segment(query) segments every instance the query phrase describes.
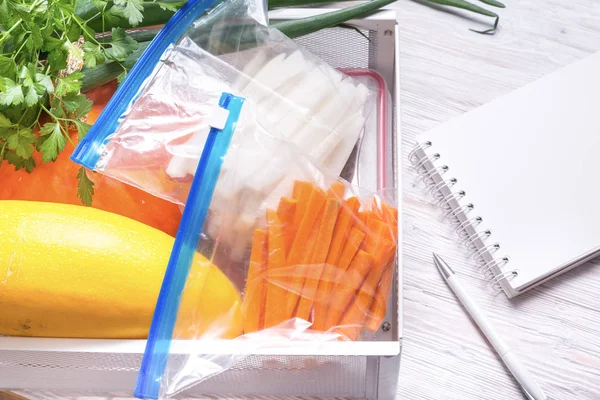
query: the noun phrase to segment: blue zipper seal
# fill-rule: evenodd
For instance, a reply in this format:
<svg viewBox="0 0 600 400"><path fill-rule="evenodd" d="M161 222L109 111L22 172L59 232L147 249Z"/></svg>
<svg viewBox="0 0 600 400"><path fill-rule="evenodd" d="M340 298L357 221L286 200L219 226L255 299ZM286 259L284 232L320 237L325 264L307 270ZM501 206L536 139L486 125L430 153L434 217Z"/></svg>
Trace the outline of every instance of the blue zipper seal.
<svg viewBox="0 0 600 400"><path fill-rule="evenodd" d="M141 366L138 374L134 395L139 398L157 399L169 354L174 327L180 304L181 297L196 250L224 159L229 147L245 99L228 93L222 93L218 106L229 110L229 116L225 126L222 130L211 128L192 183L158 298Z"/></svg>
<svg viewBox="0 0 600 400"><path fill-rule="evenodd" d="M168 21L142 54L116 92L112 97L86 136L79 143L70 158L74 162L82 165L93 171L106 145L110 140L111 134L115 132L120 124L124 111L140 96L145 81L152 73L167 48L178 40L192 23L202 15L210 8L221 0L188 0Z"/></svg>

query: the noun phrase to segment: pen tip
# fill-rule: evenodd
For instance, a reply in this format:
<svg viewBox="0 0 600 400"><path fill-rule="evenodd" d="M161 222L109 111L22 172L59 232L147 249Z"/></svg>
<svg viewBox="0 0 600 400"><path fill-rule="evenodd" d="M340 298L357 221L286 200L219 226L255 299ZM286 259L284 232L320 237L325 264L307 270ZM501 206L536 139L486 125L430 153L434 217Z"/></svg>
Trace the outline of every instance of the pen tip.
<svg viewBox="0 0 600 400"><path fill-rule="evenodd" d="M449 278L450 276L454 274L454 272L444 260L442 260L440 256L439 256L435 253L433 253L433 257L434 263L440 272L445 278Z"/></svg>

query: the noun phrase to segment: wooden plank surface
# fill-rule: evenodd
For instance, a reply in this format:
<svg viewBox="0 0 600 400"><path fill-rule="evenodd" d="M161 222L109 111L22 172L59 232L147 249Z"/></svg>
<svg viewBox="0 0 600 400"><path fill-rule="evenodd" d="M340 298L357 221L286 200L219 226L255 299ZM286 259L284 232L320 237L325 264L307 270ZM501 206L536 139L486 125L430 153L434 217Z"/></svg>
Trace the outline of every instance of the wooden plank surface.
<svg viewBox="0 0 600 400"><path fill-rule="evenodd" d="M405 341L398 394L402 399L494 399L522 399L521 392L499 359L460 306L431 263L431 250L441 253L463 277L466 284L506 338L518 351L550 399L600 399L600 269L592 264L583 266L511 301L503 294L492 291L465 250L459 244L454 232L423 193L423 188L408 167L403 174L405 185L405 255L404 259L405 295ZM481 28L480 24L422 8L414 2L400 3L402 110L404 155L410 150L417 135L442 123L600 49L600 2L592 0L562 1L521 0L507 2L507 9L501 11L501 28L493 37L469 33L468 28Z"/></svg>
<svg viewBox="0 0 600 400"><path fill-rule="evenodd" d="M600 400L600 267L591 262L512 301L490 289L438 210L432 206L415 176L407 167L402 174L405 182L404 216L405 252L404 260L405 334L398 398L414 400L499 400L524 398L516 384L493 351L459 305L431 263L431 251L440 252L464 278L465 283L496 324L500 332L517 350L551 399L572 400ZM499 30L495 36L483 36L470 32L467 28L482 28L484 19L473 17L463 18L424 7L416 2L401 0L393 6L400 10L402 107L401 112L404 154L408 152L418 134L600 49L600 2L596 0L507 0L507 9L499 11L502 17ZM53 399L91 399L89 394L18 392L28 398ZM111 399L127 394L113 394Z"/></svg>

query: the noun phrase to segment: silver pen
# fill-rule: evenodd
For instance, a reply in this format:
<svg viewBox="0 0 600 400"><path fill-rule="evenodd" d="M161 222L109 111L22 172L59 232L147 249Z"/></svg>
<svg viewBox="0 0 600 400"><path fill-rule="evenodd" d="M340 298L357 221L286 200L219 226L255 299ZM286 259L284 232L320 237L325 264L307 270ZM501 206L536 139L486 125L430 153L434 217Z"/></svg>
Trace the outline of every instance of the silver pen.
<svg viewBox="0 0 600 400"><path fill-rule="evenodd" d="M461 302L472 318L494 348L519 384L529 400L544 400L548 398L534 380L530 373L522 363L509 345L502 339L494 328L491 322L472 298L468 294L458 277L446 262L440 258L437 254L433 253L434 263L447 283Z"/></svg>

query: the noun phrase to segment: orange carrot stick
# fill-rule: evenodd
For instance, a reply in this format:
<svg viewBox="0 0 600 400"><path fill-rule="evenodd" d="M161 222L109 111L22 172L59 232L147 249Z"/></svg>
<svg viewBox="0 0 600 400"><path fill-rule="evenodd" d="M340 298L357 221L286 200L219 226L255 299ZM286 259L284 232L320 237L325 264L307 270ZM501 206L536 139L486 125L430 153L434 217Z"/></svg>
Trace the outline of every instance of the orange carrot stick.
<svg viewBox="0 0 600 400"><path fill-rule="evenodd" d="M367 226L368 232L362 247L367 251L374 255L374 263L367 280L373 299L371 303L371 308L367 322L368 329L376 331L383 320L385 316L387 300L391 283L391 275L386 271L393 268L393 263L396 253L396 228L376 218L367 217Z"/></svg>
<svg viewBox="0 0 600 400"><path fill-rule="evenodd" d="M351 231L354 220L354 214L357 212L360 205L359 201L355 196L343 202L341 206L336 221L333 235L317 291L314 307L314 316L313 329L318 330L324 330L327 316L328 305L331 299L332 290L338 279L339 270L338 264L343 248L346 243Z"/></svg>
<svg viewBox="0 0 600 400"><path fill-rule="evenodd" d="M398 209L393 207L386 203L385 202L382 206L383 212L383 220L390 225L396 228L398 227Z"/></svg>
<svg viewBox="0 0 600 400"><path fill-rule="evenodd" d="M344 273L348 268L356 254L358 252L365 237L365 233L357 228L352 228L349 236L346 242L338 263L338 266L340 273Z"/></svg>
<svg viewBox="0 0 600 400"><path fill-rule="evenodd" d="M328 196L336 199L340 201L343 201L346 188L346 187L343 182L335 181L330 187L328 191Z"/></svg>
<svg viewBox="0 0 600 400"><path fill-rule="evenodd" d="M398 235L397 212L398 211L383 203L380 215L375 211L368 213L366 222L368 233L362 246L367 251L374 255L375 259L373 266L366 281L370 288L373 298L365 327L372 332L376 332L383 321L385 317L388 298L392 281L393 269L396 252L396 243Z"/></svg>
<svg viewBox="0 0 600 400"><path fill-rule="evenodd" d="M338 318L343 314L344 310L331 311L335 307L332 303L332 299L337 298L339 292L345 290L347 275L353 261L362 250L359 250L365 235L360 229L354 228L353 227L340 257L331 286L331 292L329 296L327 316L324 324L319 326L319 330L325 331L333 326L330 322L332 312L338 314Z"/></svg>
<svg viewBox="0 0 600 400"><path fill-rule="evenodd" d="M354 226L364 232L368 231L367 230L366 224L368 216L368 213L365 211L358 211L354 216Z"/></svg>
<svg viewBox="0 0 600 400"><path fill-rule="evenodd" d="M294 215L296 210L297 204L297 200L288 198L283 196L280 200L277 211L277 215L279 219L283 226L283 230L285 250L286 254L288 254L294 238L296 230L294 224Z"/></svg>
<svg viewBox="0 0 600 400"><path fill-rule="evenodd" d="M305 281L298 307L296 314L296 318L301 318L308 321L313 304L315 295L323 272L323 265L326 261L338 215L339 205L339 201L334 198L329 198L326 203L316 237L316 241L314 248L311 252L311 256L305 277Z"/></svg>
<svg viewBox="0 0 600 400"><path fill-rule="evenodd" d="M382 324L386 314L386 309L392 283L394 268L394 264L390 263L386 268L381 279L374 296L364 328L372 332L376 332Z"/></svg>
<svg viewBox="0 0 600 400"><path fill-rule="evenodd" d="M326 326L328 328L335 326L341 319L344 313L353 300L354 296L364 281L373 262L373 257L365 251L359 250L343 277L343 281L336 288L336 292L332 295L332 299L329 308Z"/></svg>
<svg viewBox="0 0 600 400"><path fill-rule="evenodd" d="M397 245L389 241L383 239L377 246L373 248L374 252L373 263L362 285L355 301L344 315L339 325L348 325L341 331L345 336L352 340L356 340L365 321L371 315L370 307L374 302L377 295L378 286L385 272L386 268L393 262Z"/></svg>
<svg viewBox="0 0 600 400"><path fill-rule="evenodd" d="M365 232L366 236L362 246L367 251L375 255L375 247L384 241L395 242L392 232L392 227L382 221L378 220L372 212L367 212L366 230Z"/></svg>
<svg viewBox="0 0 600 400"><path fill-rule="evenodd" d="M285 269L285 260L284 239L282 225L274 210L267 209L268 243L266 298L264 328L268 328L278 324L286 320L286 315L282 304L284 303L287 290L285 289L286 279L284 275Z"/></svg>
<svg viewBox="0 0 600 400"><path fill-rule="evenodd" d="M358 291L348 310L345 312L339 324L339 326L335 331L342 334L346 338L352 340L356 340L359 338L361 330L369 313L369 308L373 298L373 291L367 288L369 286L368 277Z"/></svg>
<svg viewBox="0 0 600 400"><path fill-rule="evenodd" d="M337 218L331 245L327 256L326 263L334 265L337 265L345 243L349 235L354 222L354 216L360 205L359 201L355 196L346 201L341 207L338 218Z"/></svg>
<svg viewBox="0 0 600 400"><path fill-rule="evenodd" d="M242 307L244 318L244 333L251 333L262 329L264 325L264 298L266 294L265 287L267 268L267 253L268 239L267 232L257 229L254 231L246 286L244 291L245 295Z"/></svg>
<svg viewBox="0 0 600 400"><path fill-rule="evenodd" d="M312 192L315 186L312 183L304 181L295 181L293 189L293 199L297 200L297 204L295 213L294 218L294 226L298 228L301 222L304 215L305 210L307 206Z"/></svg>
<svg viewBox="0 0 600 400"><path fill-rule="evenodd" d="M286 261L289 271L293 271L291 279L291 283L288 289L287 302L284 308L287 316L291 318L294 314L305 280L303 264L310 259L305 258L310 255L307 248L310 244L311 233L320 216L326 201L326 195L324 191L318 187L314 187L311 194L303 216L299 226Z"/></svg>

